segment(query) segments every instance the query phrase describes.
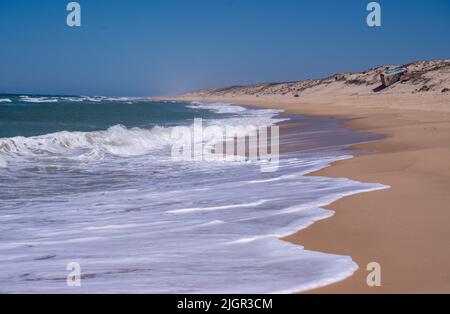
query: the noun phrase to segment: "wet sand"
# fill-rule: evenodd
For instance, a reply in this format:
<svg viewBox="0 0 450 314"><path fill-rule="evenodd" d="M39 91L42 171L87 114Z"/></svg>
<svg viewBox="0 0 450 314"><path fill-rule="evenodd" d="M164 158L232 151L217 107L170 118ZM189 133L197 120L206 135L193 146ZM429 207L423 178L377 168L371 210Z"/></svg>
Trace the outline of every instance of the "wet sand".
<svg viewBox="0 0 450 314"><path fill-rule="evenodd" d="M353 159L336 162L332 166L311 175L334 177L345 177L364 182L375 182L390 185L390 189L347 197L327 207L337 212L334 217L320 222L285 239L311 250L351 256L360 267L354 275L346 280L311 292L318 293L450 293L450 171L450 97L446 95L433 95L384 95L329 97L316 97L297 99L281 96L256 97L252 96L227 97L177 98L187 100L220 101L286 109L287 114L307 114L352 119L344 125L361 131L384 136L383 140L352 146L352 150L370 151L370 154L357 154ZM371 261L381 264L382 286L370 288L366 283L366 267Z"/></svg>

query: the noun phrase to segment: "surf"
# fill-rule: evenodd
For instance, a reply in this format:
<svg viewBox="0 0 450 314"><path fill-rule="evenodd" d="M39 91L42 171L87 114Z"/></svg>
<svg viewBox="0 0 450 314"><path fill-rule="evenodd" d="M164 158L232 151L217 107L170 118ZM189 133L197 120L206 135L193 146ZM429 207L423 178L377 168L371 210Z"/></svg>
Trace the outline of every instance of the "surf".
<svg viewBox="0 0 450 314"><path fill-rule="evenodd" d="M14 111L24 116L35 110L45 113L39 121L32 120L13 129L0 127L0 134L14 135L0 138L0 174L0 232L3 236L0 251L1 283L0 292L37 292L48 293L66 291L65 281L59 281L68 263L78 262L85 274L79 293L99 292L178 293L249 293L298 292L341 280L351 275L358 267L351 257L307 251L301 247L281 241L280 237L293 233L333 214L321 207L345 195L386 188L377 184L365 184L345 179L323 178L304 176L339 160L349 155L337 148L334 136L330 140L333 144L331 149L323 138L343 131L341 127L321 118L297 117L302 123L300 137L305 144L312 143L320 148L285 152L280 155L280 167L275 172L263 173L257 163L251 162L189 160L173 162L170 149L174 142L171 133L174 128L184 126L193 131L193 117L202 117L205 124L220 127L246 125L269 126L292 118L279 116L280 112L221 103L212 104L194 103L151 102L147 100L106 99L96 102L86 97L52 96L57 102L29 103L14 95L12 107L2 108L3 127L14 119ZM77 112L78 118L66 118L63 130L55 132L54 120L61 121L66 113ZM351 133L338 138L357 141L360 135ZM118 121L111 112L120 112ZM87 127L80 119L95 125ZM241 276L228 276L238 271Z"/></svg>

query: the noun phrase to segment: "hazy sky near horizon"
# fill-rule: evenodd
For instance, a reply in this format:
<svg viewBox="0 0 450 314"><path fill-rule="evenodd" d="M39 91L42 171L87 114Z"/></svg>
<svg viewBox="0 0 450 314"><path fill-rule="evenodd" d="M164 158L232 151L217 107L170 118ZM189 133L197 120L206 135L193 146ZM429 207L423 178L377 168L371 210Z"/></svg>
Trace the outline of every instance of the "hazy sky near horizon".
<svg viewBox="0 0 450 314"><path fill-rule="evenodd" d="M320 77L343 71L355 71L386 64L401 64L424 59L450 59L450 0L399 0L379 1L382 7L382 27L370 29L366 23L368 0L137 0L80 0L82 11L82 27L70 28L66 23L68 0L0 0L0 93L78 94L89 95L166 95L202 88L254 83L297 80Z"/></svg>

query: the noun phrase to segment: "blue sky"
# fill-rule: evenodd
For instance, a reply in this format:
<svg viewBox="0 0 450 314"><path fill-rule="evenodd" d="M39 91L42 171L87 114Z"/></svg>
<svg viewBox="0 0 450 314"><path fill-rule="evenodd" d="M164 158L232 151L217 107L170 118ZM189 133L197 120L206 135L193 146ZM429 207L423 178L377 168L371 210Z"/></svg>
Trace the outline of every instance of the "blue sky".
<svg viewBox="0 0 450 314"><path fill-rule="evenodd" d="M82 11L82 25L79 29L66 26L67 0L0 0L0 93L84 94L97 95L167 95L201 88L264 82L287 81L321 77L342 71L355 71L386 64L402 64L417 60L450 58L450 0L389 0L379 1L382 7L382 28L369 28L366 23L368 0L313 0L309 1L291 0L80 0Z"/></svg>

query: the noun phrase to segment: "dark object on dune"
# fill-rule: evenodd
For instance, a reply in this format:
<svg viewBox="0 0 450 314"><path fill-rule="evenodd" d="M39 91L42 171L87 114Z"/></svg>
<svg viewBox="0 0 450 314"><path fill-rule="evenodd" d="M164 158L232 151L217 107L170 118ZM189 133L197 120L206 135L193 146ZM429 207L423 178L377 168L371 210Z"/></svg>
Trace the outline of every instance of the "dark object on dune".
<svg viewBox="0 0 450 314"><path fill-rule="evenodd" d="M384 87L387 87L392 85L400 80L401 78L407 71L405 68L395 68L397 69L388 70L384 71L381 75L381 80Z"/></svg>
<svg viewBox="0 0 450 314"><path fill-rule="evenodd" d="M425 85L423 86L419 89L416 91L421 92L426 92L431 90L431 88L429 86Z"/></svg>
<svg viewBox="0 0 450 314"><path fill-rule="evenodd" d="M450 88L444 88L444 90L443 88L441 92L443 93L450 92Z"/></svg>
<svg viewBox="0 0 450 314"><path fill-rule="evenodd" d="M336 74L334 78L335 78L335 81L344 81L345 79L345 75L341 74Z"/></svg>
<svg viewBox="0 0 450 314"><path fill-rule="evenodd" d="M381 85L373 89L372 91L376 93L380 92L386 88L382 83Z"/></svg>
<svg viewBox="0 0 450 314"><path fill-rule="evenodd" d="M294 94L294 97L298 98L299 96L298 92L297 94Z"/></svg>

